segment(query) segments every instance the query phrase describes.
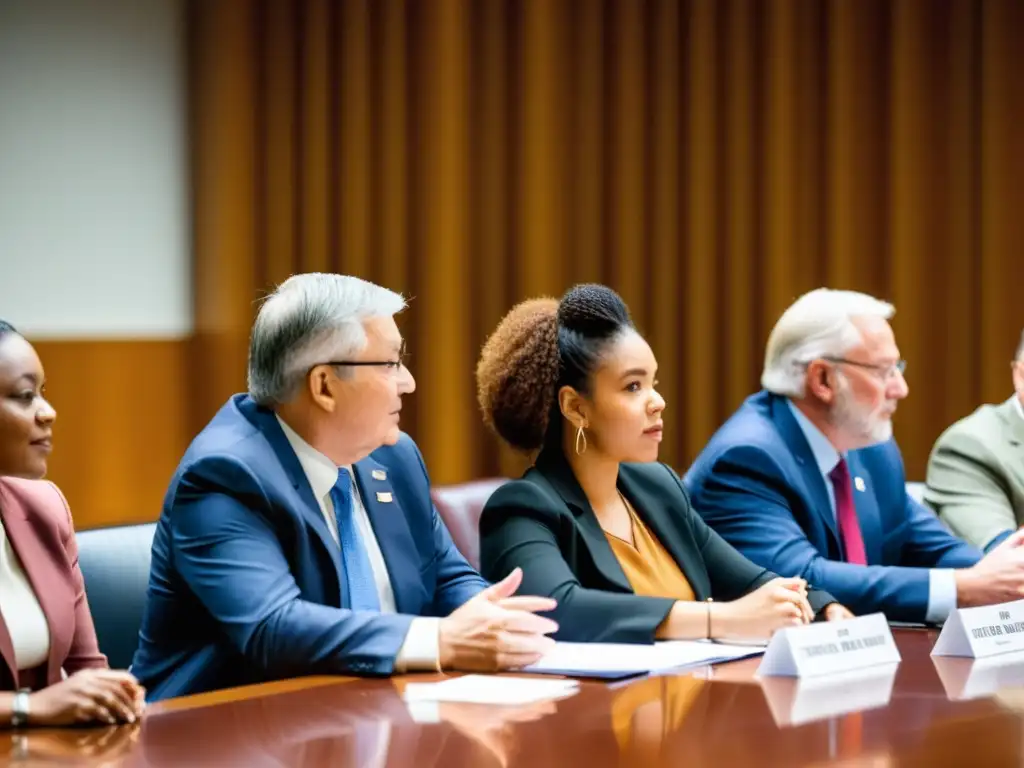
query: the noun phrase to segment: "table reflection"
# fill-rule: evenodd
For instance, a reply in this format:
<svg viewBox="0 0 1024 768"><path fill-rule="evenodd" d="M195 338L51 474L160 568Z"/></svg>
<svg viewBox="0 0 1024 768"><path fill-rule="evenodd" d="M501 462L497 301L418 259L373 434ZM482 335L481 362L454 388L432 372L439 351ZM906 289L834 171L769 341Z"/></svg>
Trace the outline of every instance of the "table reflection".
<svg viewBox="0 0 1024 768"><path fill-rule="evenodd" d="M308 690L244 700L227 705L151 714L142 725L140 752L126 765L151 766L356 766L374 768L389 766L443 766L457 763L507 768L519 743L514 732L517 726L538 721L556 712L555 702L544 702L523 706L491 706L455 703L405 702L396 686L386 681L370 681L317 687Z"/></svg>
<svg viewBox="0 0 1024 768"><path fill-rule="evenodd" d="M636 682L617 692L612 702L610 716L612 729L623 764L647 765L654 762L668 736L681 728L704 689L705 681L691 676L660 676Z"/></svg>
<svg viewBox="0 0 1024 768"><path fill-rule="evenodd" d="M956 657L935 656L931 659L949 700L967 700L990 696L1003 688L1024 686L1024 651L979 659L972 659Z"/></svg>
<svg viewBox="0 0 1024 768"><path fill-rule="evenodd" d="M25 768L41 766L81 765L83 762L98 768L120 765L125 757L132 752L139 739L140 724L90 728L30 729L17 732L8 732L5 736L9 741L9 750L5 753L9 756L10 764Z"/></svg>
<svg viewBox="0 0 1024 768"><path fill-rule="evenodd" d="M152 707L140 727L50 730L8 735L13 765L76 765L133 768L164 766L296 766L362 766L385 768L471 765L486 768L538 768L572 765L594 768L617 766L742 765L772 766L861 765L888 766L922 765L1019 764L1024 752L1024 687L1006 687L989 697L952 701L951 690L974 692L987 687L991 672L1000 683L1015 682L1020 669L1015 659L988 660L984 664L928 657L933 639L921 632L896 634L903 660L895 670L865 670L858 680L755 678L750 664L740 662L692 674L665 675L613 685L584 681L572 697L525 706L406 703L402 697L403 679L291 681L285 690L273 686L228 692L215 704L203 697ZM439 678L419 675L404 679L428 683ZM953 686L950 669L961 682Z"/></svg>
<svg viewBox="0 0 1024 768"><path fill-rule="evenodd" d="M765 676L758 679L775 722L780 727L793 726L846 714L866 711L888 705L892 695L898 664L889 664L848 672L805 678Z"/></svg>

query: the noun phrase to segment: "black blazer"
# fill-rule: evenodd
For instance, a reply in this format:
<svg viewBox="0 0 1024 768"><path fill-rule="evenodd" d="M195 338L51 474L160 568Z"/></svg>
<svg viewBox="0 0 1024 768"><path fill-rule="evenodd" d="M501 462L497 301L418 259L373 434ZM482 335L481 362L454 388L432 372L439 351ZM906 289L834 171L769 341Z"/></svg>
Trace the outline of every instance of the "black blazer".
<svg viewBox="0 0 1024 768"><path fill-rule="evenodd" d="M668 598L635 595L567 461L560 451L545 451L521 479L501 486L488 500L480 521L482 574L491 581L498 581L518 566L524 570L520 594L549 596L558 600L558 607L549 615L559 623L556 640L650 643L676 600ZM681 568L698 600L734 601L777 576L751 562L706 525L692 507L678 475L666 465L657 462L621 465L617 485L639 516ZM808 600L816 614L834 600L828 593L811 589Z"/></svg>

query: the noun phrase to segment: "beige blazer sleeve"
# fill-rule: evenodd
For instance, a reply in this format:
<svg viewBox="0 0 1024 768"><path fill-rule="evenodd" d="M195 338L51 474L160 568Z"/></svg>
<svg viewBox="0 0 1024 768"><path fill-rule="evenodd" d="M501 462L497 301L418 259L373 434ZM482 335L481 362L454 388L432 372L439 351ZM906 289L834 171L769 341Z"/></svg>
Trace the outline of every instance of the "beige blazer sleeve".
<svg viewBox="0 0 1024 768"><path fill-rule="evenodd" d="M1024 497L1024 478L1013 471L1013 463L1023 458L1015 454L1021 450L1020 445L1008 431L1007 414L1019 419L1016 413L1000 413L1004 406L986 406L949 428L937 441L929 459L925 500L956 535L982 549L1001 533L1014 530L1023 523L1024 505L1018 500Z"/></svg>

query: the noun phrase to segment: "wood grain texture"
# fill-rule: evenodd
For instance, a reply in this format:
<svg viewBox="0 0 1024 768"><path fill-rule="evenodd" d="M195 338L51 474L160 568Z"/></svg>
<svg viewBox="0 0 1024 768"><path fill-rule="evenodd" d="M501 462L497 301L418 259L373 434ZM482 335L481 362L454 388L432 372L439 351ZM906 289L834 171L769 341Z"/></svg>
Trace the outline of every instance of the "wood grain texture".
<svg viewBox="0 0 1024 768"><path fill-rule="evenodd" d="M101 340L63 341L33 341L45 368L49 398L58 414L54 429L54 450L50 460L48 478L59 486L69 501L76 530L157 519L170 477L195 431L188 394L189 370L189 341L136 340L126 341Z"/></svg>

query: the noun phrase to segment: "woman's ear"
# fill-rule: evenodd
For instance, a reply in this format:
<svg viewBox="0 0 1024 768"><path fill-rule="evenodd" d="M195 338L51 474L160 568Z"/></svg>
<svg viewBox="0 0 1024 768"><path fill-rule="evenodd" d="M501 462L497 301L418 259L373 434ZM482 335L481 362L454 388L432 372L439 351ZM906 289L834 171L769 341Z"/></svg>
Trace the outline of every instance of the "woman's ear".
<svg viewBox="0 0 1024 768"><path fill-rule="evenodd" d="M588 422L585 410L585 403L583 397L572 387L567 385L560 388L557 395L560 410L563 416L575 427L583 426L585 428Z"/></svg>

